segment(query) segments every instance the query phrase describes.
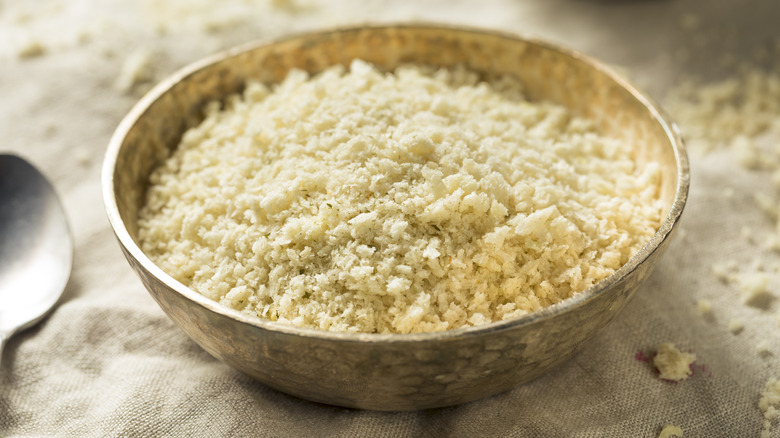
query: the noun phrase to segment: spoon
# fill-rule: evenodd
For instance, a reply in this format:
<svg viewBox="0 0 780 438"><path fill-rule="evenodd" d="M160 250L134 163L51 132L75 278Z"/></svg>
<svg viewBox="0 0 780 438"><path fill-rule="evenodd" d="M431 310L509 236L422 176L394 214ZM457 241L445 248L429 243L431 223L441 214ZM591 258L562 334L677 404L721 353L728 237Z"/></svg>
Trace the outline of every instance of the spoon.
<svg viewBox="0 0 780 438"><path fill-rule="evenodd" d="M63 208L52 186L44 176L26 161L16 155L0 154L0 360L5 342L14 334L39 322L56 304L66 285L71 271L73 252L73 242Z"/></svg>

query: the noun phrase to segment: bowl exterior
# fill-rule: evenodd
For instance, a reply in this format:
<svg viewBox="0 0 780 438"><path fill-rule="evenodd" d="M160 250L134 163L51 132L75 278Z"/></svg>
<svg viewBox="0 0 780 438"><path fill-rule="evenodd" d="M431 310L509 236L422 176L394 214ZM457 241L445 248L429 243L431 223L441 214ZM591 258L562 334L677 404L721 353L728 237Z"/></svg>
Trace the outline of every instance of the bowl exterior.
<svg viewBox="0 0 780 438"><path fill-rule="evenodd" d="M335 30L286 38L278 41L238 48L184 69L155 88L140 101L118 128L107 153L103 179L107 213L126 257L164 312L203 348L218 359L272 387L306 399L341 406L382 410L409 410L453 405L495 394L535 378L571 357L624 307L661 255L681 214L687 196L688 170L684 148L676 130L650 102L603 67L580 55L542 43L502 33L428 25L389 25ZM626 266L588 291L542 311L520 318L473 328L416 335L383 335L332 333L298 329L262 321L225 309L181 285L156 267L141 251L136 240L138 210L142 204L149 174L175 148L183 132L200 121L204 104L240 91L248 78L278 83L293 66L315 73L335 64L347 64L357 57L389 70L404 62L449 66L462 64L485 75L516 74L526 85L529 99L551 99L596 122L603 131L635 143L638 162L661 161L663 173L659 195L666 206L666 219L657 234Z"/></svg>
<svg viewBox="0 0 780 438"><path fill-rule="evenodd" d="M166 284L128 255L128 259L138 273L149 292L169 317L206 351L223 362L273 388L308 400L348 407L378 410L409 410L439 407L463 403L499 393L540 376L576 353L586 341L605 326L626 304L639 284L649 273L649 264L634 271L604 293L553 318L539 318L526 324L460 335L440 334L398 341L389 340L385 337L352 339L311 337L295 333L271 330L243 322L191 300ZM657 250L651 257L660 255Z"/></svg>

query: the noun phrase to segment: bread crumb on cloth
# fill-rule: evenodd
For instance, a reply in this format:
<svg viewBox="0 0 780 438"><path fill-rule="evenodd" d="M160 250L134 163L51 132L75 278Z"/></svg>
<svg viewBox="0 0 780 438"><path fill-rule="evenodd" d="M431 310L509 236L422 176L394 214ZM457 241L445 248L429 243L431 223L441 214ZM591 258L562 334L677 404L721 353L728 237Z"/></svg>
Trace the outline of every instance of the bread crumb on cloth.
<svg viewBox="0 0 780 438"><path fill-rule="evenodd" d="M683 430L679 426L671 425L665 425L658 436L658 438L672 438L674 437L679 438L683 438Z"/></svg>
<svg viewBox="0 0 780 438"><path fill-rule="evenodd" d="M693 372L691 366L697 358L694 354L682 352L672 343L660 343L657 348L657 352L653 360L653 364L659 372L659 379L666 380L677 382L687 379Z"/></svg>
<svg viewBox="0 0 780 438"><path fill-rule="evenodd" d="M744 321L740 318L731 318L728 323L728 330L733 334L738 334L740 333L744 330L745 326Z"/></svg>
<svg viewBox="0 0 780 438"><path fill-rule="evenodd" d="M756 350L759 355L763 357L767 357L772 355L772 351L770 343L768 339L761 339L756 344Z"/></svg>
<svg viewBox="0 0 780 438"><path fill-rule="evenodd" d="M776 120L776 114L780 113L780 75L773 71L767 71L759 67L745 66L745 70L740 76L705 84L698 83L694 80L685 80L671 91L665 100L666 105L673 117L677 120L692 151L696 153L706 153L716 149L726 147L732 149L739 164L750 170L777 166L777 159L767 151L756 147L755 139L770 132L776 135L780 132L780 125Z"/></svg>
<svg viewBox="0 0 780 438"><path fill-rule="evenodd" d="M771 278L769 274L755 270L746 270L733 276L733 281L742 294L742 299L745 304L753 307L764 308L768 308L775 297L768 287Z"/></svg>
<svg viewBox="0 0 780 438"><path fill-rule="evenodd" d="M167 273L200 293L231 308L287 324L325 330L382 333L430 332L483 324L523 315L559 302L596 284L627 262L657 232L662 210L658 196L659 168L656 162L640 166L633 160L633 145L599 135L591 123L552 103L525 101L521 83L509 76L486 82L462 67L449 70L405 65L388 74L358 59L348 68L334 66L315 76L293 69L282 83L271 87L257 82L248 83L242 94L208 105L204 122L186 132L178 148L152 175L146 203L139 216L139 235L143 250Z"/></svg>
<svg viewBox="0 0 780 438"><path fill-rule="evenodd" d="M702 299L697 300L697 309L700 315L704 316L713 314L712 313L712 307L713 309L712 303L710 300L702 298Z"/></svg>
<svg viewBox="0 0 780 438"><path fill-rule="evenodd" d="M118 75L115 80L115 88L122 93L130 93L136 85L151 80L153 76L152 65L152 57L151 52L145 49L136 49L125 58L122 64Z"/></svg>
<svg viewBox="0 0 780 438"><path fill-rule="evenodd" d="M771 430L772 423L780 417L780 380L772 376L767 382L759 400L758 406L764 417L763 428L761 435L762 438L769 438Z"/></svg>
<svg viewBox="0 0 780 438"><path fill-rule="evenodd" d="M17 55L20 59L26 59L38 57L44 55L46 52L46 47L39 41L34 39L30 39L18 48Z"/></svg>

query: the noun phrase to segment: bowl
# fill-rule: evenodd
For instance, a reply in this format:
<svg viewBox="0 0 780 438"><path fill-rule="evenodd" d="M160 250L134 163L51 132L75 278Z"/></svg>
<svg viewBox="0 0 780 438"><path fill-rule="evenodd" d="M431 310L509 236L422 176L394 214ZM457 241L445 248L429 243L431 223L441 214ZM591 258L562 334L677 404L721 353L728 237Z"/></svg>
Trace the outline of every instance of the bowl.
<svg viewBox="0 0 780 438"><path fill-rule="evenodd" d="M308 400L347 407L381 410L411 410L459 404L496 394L540 376L571 357L620 312L656 264L680 218L688 193L689 171L686 153L677 128L647 97L598 62L573 51L537 40L495 31L425 24L395 24L344 28L297 35L235 48L192 64L160 83L137 103L119 125L107 148L102 177L104 200L111 225L126 258L163 311L202 348L221 361L271 387ZM513 73L524 82L530 100L546 99L562 104L578 115L592 119L602 132L634 143L639 166L654 160L662 165L660 196L664 206L662 225L642 249L613 274L587 290L557 304L522 317L450 331L415 334L361 334L304 329L263 320L220 305L182 285L155 265L138 246L137 219L151 172L178 143L184 131L202 121L204 104L240 91L249 78L277 84L293 66L314 73L336 64L348 65L356 57L388 70L404 62L450 67L460 63L484 75Z"/></svg>

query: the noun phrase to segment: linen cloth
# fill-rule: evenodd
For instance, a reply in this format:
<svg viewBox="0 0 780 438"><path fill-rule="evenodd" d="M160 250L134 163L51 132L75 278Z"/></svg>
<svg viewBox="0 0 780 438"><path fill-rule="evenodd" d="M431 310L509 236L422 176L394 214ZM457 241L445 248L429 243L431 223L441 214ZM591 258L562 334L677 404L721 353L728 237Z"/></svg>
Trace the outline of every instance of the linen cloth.
<svg viewBox="0 0 780 438"><path fill-rule="evenodd" d="M759 190L774 196L770 172L739 167L731 150L719 147L708 153L691 152L692 179L690 196L680 229L654 273L623 312L571 360L541 378L499 395L459 406L413 412L371 412L311 403L273 390L218 362L194 343L164 315L126 263L105 218L100 187L101 160L111 134L125 113L154 82L202 56L244 42L298 31L352 23L420 20L485 27L537 36L581 51L615 66L663 105L669 89L691 73L712 81L729 77L740 60L768 63L778 56L780 3L767 0L610 1L606 0L520 0L400 2L380 0L196 1L43 0L0 4L0 151L24 155L53 181L69 217L76 245L73 273L59 306L42 323L11 338L0 362L0 436L198 436L575 437L656 437L666 423L682 427L686 437L759 437L764 421L757 402L768 378L780 375L780 333L777 299L762 308L745 305L738 291L712 274L712 265L733 260L741 267L759 263L771 274L769 290L777 296L779 255L759 245L773 230L773 222L757 207L752 195ZM659 380L651 364L637 359L637 352L650 356L659 342L671 342L697 356L693 377L675 384ZM700 298L712 302L712 314L703 317L696 307ZM736 317L745 323L744 331L732 334L727 323ZM756 344L765 340L769 353L759 354ZM770 436L780 436L777 420Z"/></svg>

